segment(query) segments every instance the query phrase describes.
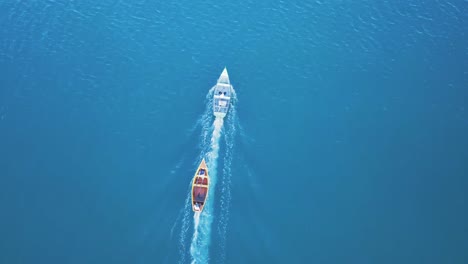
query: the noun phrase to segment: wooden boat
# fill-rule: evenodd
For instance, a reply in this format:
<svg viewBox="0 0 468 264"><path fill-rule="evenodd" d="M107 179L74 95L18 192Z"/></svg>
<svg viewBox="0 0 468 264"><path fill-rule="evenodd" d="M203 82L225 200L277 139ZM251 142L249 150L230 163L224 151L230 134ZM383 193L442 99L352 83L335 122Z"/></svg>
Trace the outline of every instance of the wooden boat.
<svg viewBox="0 0 468 264"><path fill-rule="evenodd" d="M206 165L205 159L203 159L197 169L193 179L192 186L192 208L194 212L202 212L208 195L209 185L210 181L208 173L208 169Z"/></svg>

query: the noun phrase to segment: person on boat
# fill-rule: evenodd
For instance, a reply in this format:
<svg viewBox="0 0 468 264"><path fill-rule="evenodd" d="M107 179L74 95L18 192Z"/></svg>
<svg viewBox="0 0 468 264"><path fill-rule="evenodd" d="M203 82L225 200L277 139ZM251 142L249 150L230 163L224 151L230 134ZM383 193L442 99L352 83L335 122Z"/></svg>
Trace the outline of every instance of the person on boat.
<svg viewBox="0 0 468 264"><path fill-rule="evenodd" d="M205 170L204 169L200 169L199 174L200 175L204 175L205 174Z"/></svg>
<svg viewBox="0 0 468 264"><path fill-rule="evenodd" d="M195 200L201 203L202 202L205 200L206 196L206 194L201 192L200 191L197 195Z"/></svg>

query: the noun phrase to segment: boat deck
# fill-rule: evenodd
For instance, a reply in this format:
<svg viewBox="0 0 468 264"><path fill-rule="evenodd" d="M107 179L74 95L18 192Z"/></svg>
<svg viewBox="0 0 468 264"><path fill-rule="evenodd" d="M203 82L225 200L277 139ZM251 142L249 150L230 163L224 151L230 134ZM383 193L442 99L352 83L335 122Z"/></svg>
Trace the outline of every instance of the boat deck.
<svg viewBox="0 0 468 264"><path fill-rule="evenodd" d="M193 191L193 201L198 202L200 202L204 203L205 201L208 189L209 188L205 187L194 186Z"/></svg>

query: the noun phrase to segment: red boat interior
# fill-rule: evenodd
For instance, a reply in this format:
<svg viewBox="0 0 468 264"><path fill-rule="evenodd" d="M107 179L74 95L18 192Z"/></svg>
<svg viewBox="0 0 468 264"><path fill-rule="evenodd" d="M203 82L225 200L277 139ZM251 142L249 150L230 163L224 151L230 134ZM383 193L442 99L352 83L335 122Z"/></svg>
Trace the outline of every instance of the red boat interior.
<svg viewBox="0 0 468 264"><path fill-rule="evenodd" d="M208 179L206 178L197 177L195 180L195 184L209 185L208 184Z"/></svg>
<svg viewBox="0 0 468 264"><path fill-rule="evenodd" d="M207 193L207 188L205 187L194 187L193 190L193 201L198 202L204 203L203 202L205 201Z"/></svg>

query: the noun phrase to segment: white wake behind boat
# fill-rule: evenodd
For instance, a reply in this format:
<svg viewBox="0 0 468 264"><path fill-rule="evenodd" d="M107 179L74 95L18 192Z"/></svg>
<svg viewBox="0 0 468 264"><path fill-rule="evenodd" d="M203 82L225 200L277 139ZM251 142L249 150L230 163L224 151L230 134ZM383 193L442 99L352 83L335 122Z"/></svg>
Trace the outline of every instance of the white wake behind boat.
<svg viewBox="0 0 468 264"><path fill-rule="evenodd" d="M225 67L219 78L214 88L213 107L213 112L216 117L224 118L228 112L233 89L229 79L228 73Z"/></svg>

